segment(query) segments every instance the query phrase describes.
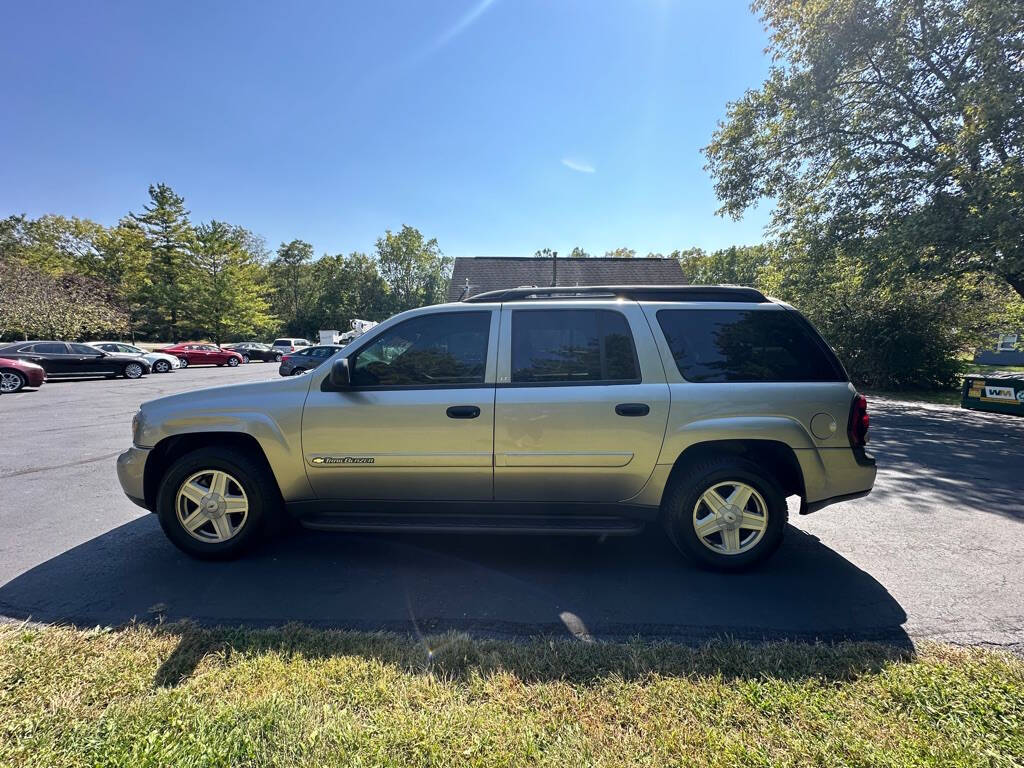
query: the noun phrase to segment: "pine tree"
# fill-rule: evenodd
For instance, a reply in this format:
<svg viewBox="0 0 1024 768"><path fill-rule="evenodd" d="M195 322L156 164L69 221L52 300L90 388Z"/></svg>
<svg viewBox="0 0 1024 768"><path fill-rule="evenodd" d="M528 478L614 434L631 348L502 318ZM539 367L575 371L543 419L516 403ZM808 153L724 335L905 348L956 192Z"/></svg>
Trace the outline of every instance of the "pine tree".
<svg viewBox="0 0 1024 768"><path fill-rule="evenodd" d="M264 297L261 282L262 270L258 257L248 252L244 246L238 229L222 222L212 221L197 228L193 259L201 281L197 291L198 299L193 319L218 345L233 335L248 334L267 327L275 322L269 313L269 306Z"/></svg>
<svg viewBox="0 0 1024 768"><path fill-rule="evenodd" d="M190 290L194 281L194 267L191 256L194 235L182 197L178 195L167 185L163 183L149 186L150 201L142 214L131 214L131 218L143 228L151 254L149 304L157 323L165 328L170 342L177 341L179 320L186 314L191 295Z"/></svg>

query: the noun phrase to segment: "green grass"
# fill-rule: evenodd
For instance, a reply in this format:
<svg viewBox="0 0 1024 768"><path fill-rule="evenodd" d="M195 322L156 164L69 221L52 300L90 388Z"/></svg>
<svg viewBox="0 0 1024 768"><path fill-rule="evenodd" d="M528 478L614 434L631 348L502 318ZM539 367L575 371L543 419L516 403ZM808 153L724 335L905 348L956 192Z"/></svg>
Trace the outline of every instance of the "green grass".
<svg viewBox="0 0 1024 768"><path fill-rule="evenodd" d="M1015 766L1024 757L1024 660L1002 653L928 645L914 653L882 645L724 644L693 648L670 644L595 644L543 639L518 644L448 635L421 643L396 636L317 631L296 626L264 631L204 630L185 625L90 631L0 626L0 765L77 766L526 766L797 766Z"/></svg>

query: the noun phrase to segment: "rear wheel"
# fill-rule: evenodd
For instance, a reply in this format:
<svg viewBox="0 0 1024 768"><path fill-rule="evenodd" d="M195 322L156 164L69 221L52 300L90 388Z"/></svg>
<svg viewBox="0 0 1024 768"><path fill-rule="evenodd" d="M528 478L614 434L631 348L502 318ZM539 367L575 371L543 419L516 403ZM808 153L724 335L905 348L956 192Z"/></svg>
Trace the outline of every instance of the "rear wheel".
<svg viewBox="0 0 1024 768"><path fill-rule="evenodd" d="M157 373L165 373L171 370L171 366L169 362L165 360L156 360L153 365L153 371Z"/></svg>
<svg viewBox="0 0 1024 768"><path fill-rule="evenodd" d="M751 567L770 557L781 544L788 517L785 497L775 480L763 472L757 464L739 457L724 457L701 463L674 480L663 503L663 522L669 538L686 558L703 567L723 571L740 571Z"/></svg>
<svg viewBox="0 0 1024 768"><path fill-rule="evenodd" d="M172 464L162 479L157 498L157 513L164 532L175 545L191 556L204 559L227 559L238 555L254 546L262 537L268 526L268 521L278 513L279 495L265 468L241 451L229 448L203 448L185 455Z"/></svg>
<svg viewBox="0 0 1024 768"><path fill-rule="evenodd" d="M250 357L247 355L243 355L242 358L242 364L248 364L250 361Z"/></svg>
<svg viewBox="0 0 1024 768"><path fill-rule="evenodd" d="M297 376L305 374L308 370L304 368L296 368L292 370L291 376Z"/></svg>
<svg viewBox="0 0 1024 768"><path fill-rule="evenodd" d="M7 394L15 393L21 390L27 383L26 377L16 370L10 369L0 370L0 392Z"/></svg>
<svg viewBox="0 0 1024 768"><path fill-rule="evenodd" d="M179 357L179 363L181 368L186 368L189 366L189 362L187 358L183 357Z"/></svg>
<svg viewBox="0 0 1024 768"><path fill-rule="evenodd" d="M282 358L282 354L280 353L275 353L273 359L274 362L280 363L280 362Z"/></svg>
<svg viewBox="0 0 1024 768"><path fill-rule="evenodd" d="M138 379L144 374L144 370L141 364L132 362L125 365L122 372L126 379Z"/></svg>

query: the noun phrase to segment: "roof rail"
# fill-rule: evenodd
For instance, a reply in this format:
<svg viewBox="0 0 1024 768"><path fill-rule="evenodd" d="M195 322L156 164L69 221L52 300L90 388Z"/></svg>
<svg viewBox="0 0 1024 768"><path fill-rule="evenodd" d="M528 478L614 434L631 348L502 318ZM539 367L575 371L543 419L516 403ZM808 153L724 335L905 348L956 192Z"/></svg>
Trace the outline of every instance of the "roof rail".
<svg viewBox="0 0 1024 768"><path fill-rule="evenodd" d="M510 302L538 299L557 299L618 298L641 301L686 302L730 302L763 303L769 300L755 288L727 285L706 286L702 285L631 285L627 286L578 286L522 287L484 292L462 300L467 303Z"/></svg>

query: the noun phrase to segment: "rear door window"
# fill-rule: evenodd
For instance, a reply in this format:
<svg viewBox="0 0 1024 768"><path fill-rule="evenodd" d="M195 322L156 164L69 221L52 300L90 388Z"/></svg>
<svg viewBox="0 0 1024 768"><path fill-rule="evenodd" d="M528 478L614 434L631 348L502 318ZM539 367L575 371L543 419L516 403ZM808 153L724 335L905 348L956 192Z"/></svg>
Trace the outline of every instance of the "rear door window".
<svg viewBox="0 0 1024 768"><path fill-rule="evenodd" d="M67 346L63 343L50 342L36 344L32 347L32 351L42 354L68 354Z"/></svg>
<svg viewBox="0 0 1024 768"><path fill-rule="evenodd" d="M641 378L632 335L626 317L618 311L590 309L558 309L554 310L518 310L512 312L511 341L511 379L513 383L541 385L547 384L638 383Z"/></svg>
<svg viewBox="0 0 1024 768"><path fill-rule="evenodd" d="M841 367L825 344L801 316L786 310L698 309L658 310L657 318L680 373L686 381L711 383L734 382L802 382L847 381Z"/></svg>

